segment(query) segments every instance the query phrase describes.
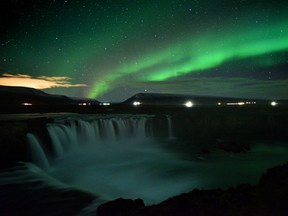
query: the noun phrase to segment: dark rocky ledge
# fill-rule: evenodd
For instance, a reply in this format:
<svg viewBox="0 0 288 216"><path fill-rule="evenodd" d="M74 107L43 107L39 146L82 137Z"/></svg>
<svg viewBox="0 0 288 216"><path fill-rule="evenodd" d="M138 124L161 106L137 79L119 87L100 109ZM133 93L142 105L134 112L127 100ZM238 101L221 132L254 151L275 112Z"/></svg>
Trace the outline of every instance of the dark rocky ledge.
<svg viewBox="0 0 288 216"><path fill-rule="evenodd" d="M246 184L224 190L223 189L201 190L196 189L189 193L182 194L178 196L169 199L159 204L145 207L138 201L119 199L105 203L99 206L97 216L110 216L114 215L121 216L174 216L176 215L181 216L232 216L230 215L239 216L263 216L288 215L288 163L267 170L267 171L261 178L258 185L254 186Z"/></svg>

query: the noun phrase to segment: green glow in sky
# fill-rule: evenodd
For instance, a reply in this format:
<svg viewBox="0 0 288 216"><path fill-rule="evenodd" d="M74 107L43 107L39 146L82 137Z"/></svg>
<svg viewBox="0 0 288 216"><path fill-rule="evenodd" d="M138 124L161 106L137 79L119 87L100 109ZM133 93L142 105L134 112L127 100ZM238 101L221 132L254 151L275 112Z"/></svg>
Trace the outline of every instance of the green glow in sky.
<svg viewBox="0 0 288 216"><path fill-rule="evenodd" d="M173 82L177 83L177 89L170 93L176 92L186 94L194 94L196 89L182 84L186 82L192 83L194 78L202 78L205 83L207 77L222 84L222 80L233 78L251 79L255 81L269 81L269 85L280 80L288 80L286 70L288 63L288 2L283 1L257 0L221 0L214 4L207 0L171 0L168 4L166 0L145 1L141 0L104 0L90 1L7 1L1 9L10 13L0 13L0 17L3 22L0 38L0 77L7 73L15 75L20 74L32 77L67 77L75 84L82 84L67 88L50 88L49 93L81 97L95 98L99 100L123 100L141 91L165 93L173 86ZM205 91L198 79L198 94L218 95L222 92L210 86L211 92ZM243 82L239 95L245 96L247 86ZM277 88L278 95L284 95L282 85L270 87ZM258 84L257 95L262 96L262 89ZM219 86L215 81L210 84ZM162 88L156 87L155 83Z"/></svg>
<svg viewBox="0 0 288 216"><path fill-rule="evenodd" d="M259 56L271 53L288 50L288 27L286 22L271 25L263 27L260 29L250 29L248 32L245 28L238 30L230 29L230 33L225 34L213 33L206 37L193 39L189 38L183 41L176 41L169 46L159 51L154 51L149 54L144 55L128 64L121 65L114 71L109 71L109 73L101 78L101 82L107 83L104 87L98 84L100 80L96 80L95 83L88 96L92 98L96 97L117 86L117 81L127 76L132 75L134 80L139 81L161 81L185 75L190 73L202 71L219 66L227 62L239 59L253 58ZM276 59L274 64L277 64Z"/></svg>

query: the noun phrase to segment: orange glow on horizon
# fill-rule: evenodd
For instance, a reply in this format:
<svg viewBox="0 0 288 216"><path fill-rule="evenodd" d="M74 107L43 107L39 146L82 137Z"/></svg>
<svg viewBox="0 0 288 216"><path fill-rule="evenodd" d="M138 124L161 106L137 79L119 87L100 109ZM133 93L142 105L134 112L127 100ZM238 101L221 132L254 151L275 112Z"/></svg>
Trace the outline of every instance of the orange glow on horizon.
<svg viewBox="0 0 288 216"><path fill-rule="evenodd" d="M45 89L61 87L69 88L70 87L82 87L87 85L85 84L73 84L70 82L71 78L67 77L54 77L42 76L35 78L32 77L28 75L19 74L15 75L9 74L5 73L7 74L2 74L2 77L0 77L0 85L5 86L15 86L28 87L38 89Z"/></svg>

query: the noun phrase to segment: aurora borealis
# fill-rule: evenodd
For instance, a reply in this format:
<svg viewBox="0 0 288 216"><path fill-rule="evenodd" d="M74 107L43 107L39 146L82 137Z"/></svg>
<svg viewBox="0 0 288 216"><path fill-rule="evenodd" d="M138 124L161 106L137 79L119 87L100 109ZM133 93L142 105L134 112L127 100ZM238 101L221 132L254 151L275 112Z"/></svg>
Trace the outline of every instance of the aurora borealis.
<svg viewBox="0 0 288 216"><path fill-rule="evenodd" d="M4 78L9 85L9 78L25 76L35 80L44 77L49 80L53 79L56 83L45 89L46 92L115 101L125 99L136 93L146 91L150 92L243 97L272 98L288 98L288 76L287 72L288 62L288 3L281 1L269 1L223 0L219 1L177 0L166 1L162 0L150 1L139 0L73 1L48 0L28 1L15 0L1 2L1 23L3 27L0 39L0 86ZM65 86L56 82L65 79Z"/></svg>

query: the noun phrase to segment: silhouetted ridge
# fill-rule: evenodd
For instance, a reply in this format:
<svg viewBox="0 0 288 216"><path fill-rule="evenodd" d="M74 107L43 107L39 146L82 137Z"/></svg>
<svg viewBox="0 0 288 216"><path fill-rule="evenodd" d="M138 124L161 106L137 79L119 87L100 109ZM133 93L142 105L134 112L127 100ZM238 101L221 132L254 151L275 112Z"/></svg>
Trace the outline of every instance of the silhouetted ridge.
<svg viewBox="0 0 288 216"><path fill-rule="evenodd" d="M234 98L219 97L213 96L201 96L191 95L171 94L149 93L139 93L129 98L129 99L123 102L123 104L132 104L135 102L139 102L144 105L183 105L188 102L190 101L194 104L197 105L215 105L219 102L225 103L229 102L233 102L236 103L244 99Z"/></svg>
<svg viewBox="0 0 288 216"><path fill-rule="evenodd" d="M0 94L1 104L4 105L19 105L25 103L29 103L39 105L51 105L55 104L60 105L75 104L86 102L90 103L99 104L99 102L95 100L88 99L72 98L62 95L57 95L49 94L37 89L25 87L4 86L0 86Z"/></svg>

